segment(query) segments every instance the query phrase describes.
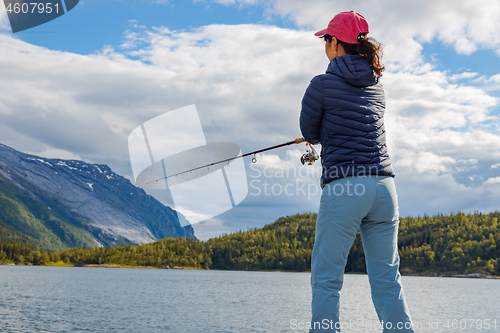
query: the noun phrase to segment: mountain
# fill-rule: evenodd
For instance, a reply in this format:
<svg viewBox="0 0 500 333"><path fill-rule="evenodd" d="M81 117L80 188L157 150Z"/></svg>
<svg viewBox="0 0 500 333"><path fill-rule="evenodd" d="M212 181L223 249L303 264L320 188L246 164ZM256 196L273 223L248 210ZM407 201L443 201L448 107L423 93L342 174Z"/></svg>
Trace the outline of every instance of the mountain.
<svg viewBox="0 0 500 333"><path fill-rule="evenodd" d="M191 226L181 227L176 211L164 205L125 178L115 173L106 165L92 164L77 160L49 159L22 153L0 143L0 238L33 243L54 250L60 250L73 247L94 247L129 243L135 245L144 244L168 237L194 238L194 232Z"/></svg>

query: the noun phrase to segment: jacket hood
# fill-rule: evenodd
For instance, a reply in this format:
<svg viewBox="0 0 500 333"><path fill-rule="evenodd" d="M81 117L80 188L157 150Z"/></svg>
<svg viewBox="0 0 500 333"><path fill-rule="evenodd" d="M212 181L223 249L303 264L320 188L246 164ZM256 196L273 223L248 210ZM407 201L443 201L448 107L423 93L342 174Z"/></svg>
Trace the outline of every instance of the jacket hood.
<svg viewBox="0 0 500 333"><path fill-rule="evenodd" d="M334 74L346 80L349 84L360 87L364 87L374 85L378 83L378 77L377 77L366 59L358 55L345 55L345 56L333 58L328 67L326 73Z"/></svg>

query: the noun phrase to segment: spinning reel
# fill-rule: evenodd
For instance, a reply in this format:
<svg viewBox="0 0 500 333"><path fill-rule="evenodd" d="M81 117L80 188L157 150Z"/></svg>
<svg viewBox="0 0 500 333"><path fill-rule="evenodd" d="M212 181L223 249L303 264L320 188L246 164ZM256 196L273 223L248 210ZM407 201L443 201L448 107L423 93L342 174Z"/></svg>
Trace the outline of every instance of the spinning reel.
<svg viewBox="0 0 500 333"><path fill-rule="evenodd" d="M319 159L319 156L316 151L311 144L307 143L305 145L310 147L310 150L306 150L306 153L301 156L300 161L304 166L306 162L308 165L312 165L315 161Z"/></svg>

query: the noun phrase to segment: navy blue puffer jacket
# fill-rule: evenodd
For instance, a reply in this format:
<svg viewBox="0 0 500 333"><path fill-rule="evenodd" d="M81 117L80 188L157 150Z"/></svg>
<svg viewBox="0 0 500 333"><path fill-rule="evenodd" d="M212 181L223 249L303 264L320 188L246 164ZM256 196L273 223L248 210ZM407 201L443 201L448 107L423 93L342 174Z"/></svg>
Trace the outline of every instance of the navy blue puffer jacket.
<svg viewBox="0 0 500 333"><path fill-rule="evenodd" d="M321 143L322 147L321 157L323 169L321 180L321 187L334 180L346 177L371 175L390 176L395 176L387 150L384 122L385 100L383 88L368 62L363 57L356 55L345 55L345 56L333 58L328 67L326 73L313 78L303 97L300 118L300 129L305 140L312 144Z"/></svg>

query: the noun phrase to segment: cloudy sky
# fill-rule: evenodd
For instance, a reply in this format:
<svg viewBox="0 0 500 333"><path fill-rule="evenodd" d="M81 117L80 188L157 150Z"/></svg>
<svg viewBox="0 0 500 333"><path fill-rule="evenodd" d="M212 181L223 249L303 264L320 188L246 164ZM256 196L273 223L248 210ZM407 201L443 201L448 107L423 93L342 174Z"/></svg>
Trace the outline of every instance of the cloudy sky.
<svg viewBox="0 0 500 333"><path fill-rule="evenodd" d="M288 141L300 136L298 121L302 96L311 78L325 71L328 63L322 41L314 36L314 32L325 27L336 13L353 9L364 15L370 23L370 35L385 44L384 61L387 69L382 79L387 99L386 121L390 153L395 167L401 216L457 212L498 211L500 199L500 33L500 0L413 1L353 1L221 0L217 1L135 0L81 0L72 11L53 21L13 35L4 8L0 8L0 142L21 151L47 157L77 159L109 165L114 171L133 180L128 148L128 135L142 123L167 112L195 103L207 142L236 142L243 153ZM204 239L226 232L263 226L282 216L303 212L316 212L319 205L319 165L302 168L299 159L306 146L300 145L257 155L257 164L252 164L250 157L244 159L249 194L238 206L222 214L194 225L197 236ZM166 204L174 205L167 191L160 197Z"/></svg>

